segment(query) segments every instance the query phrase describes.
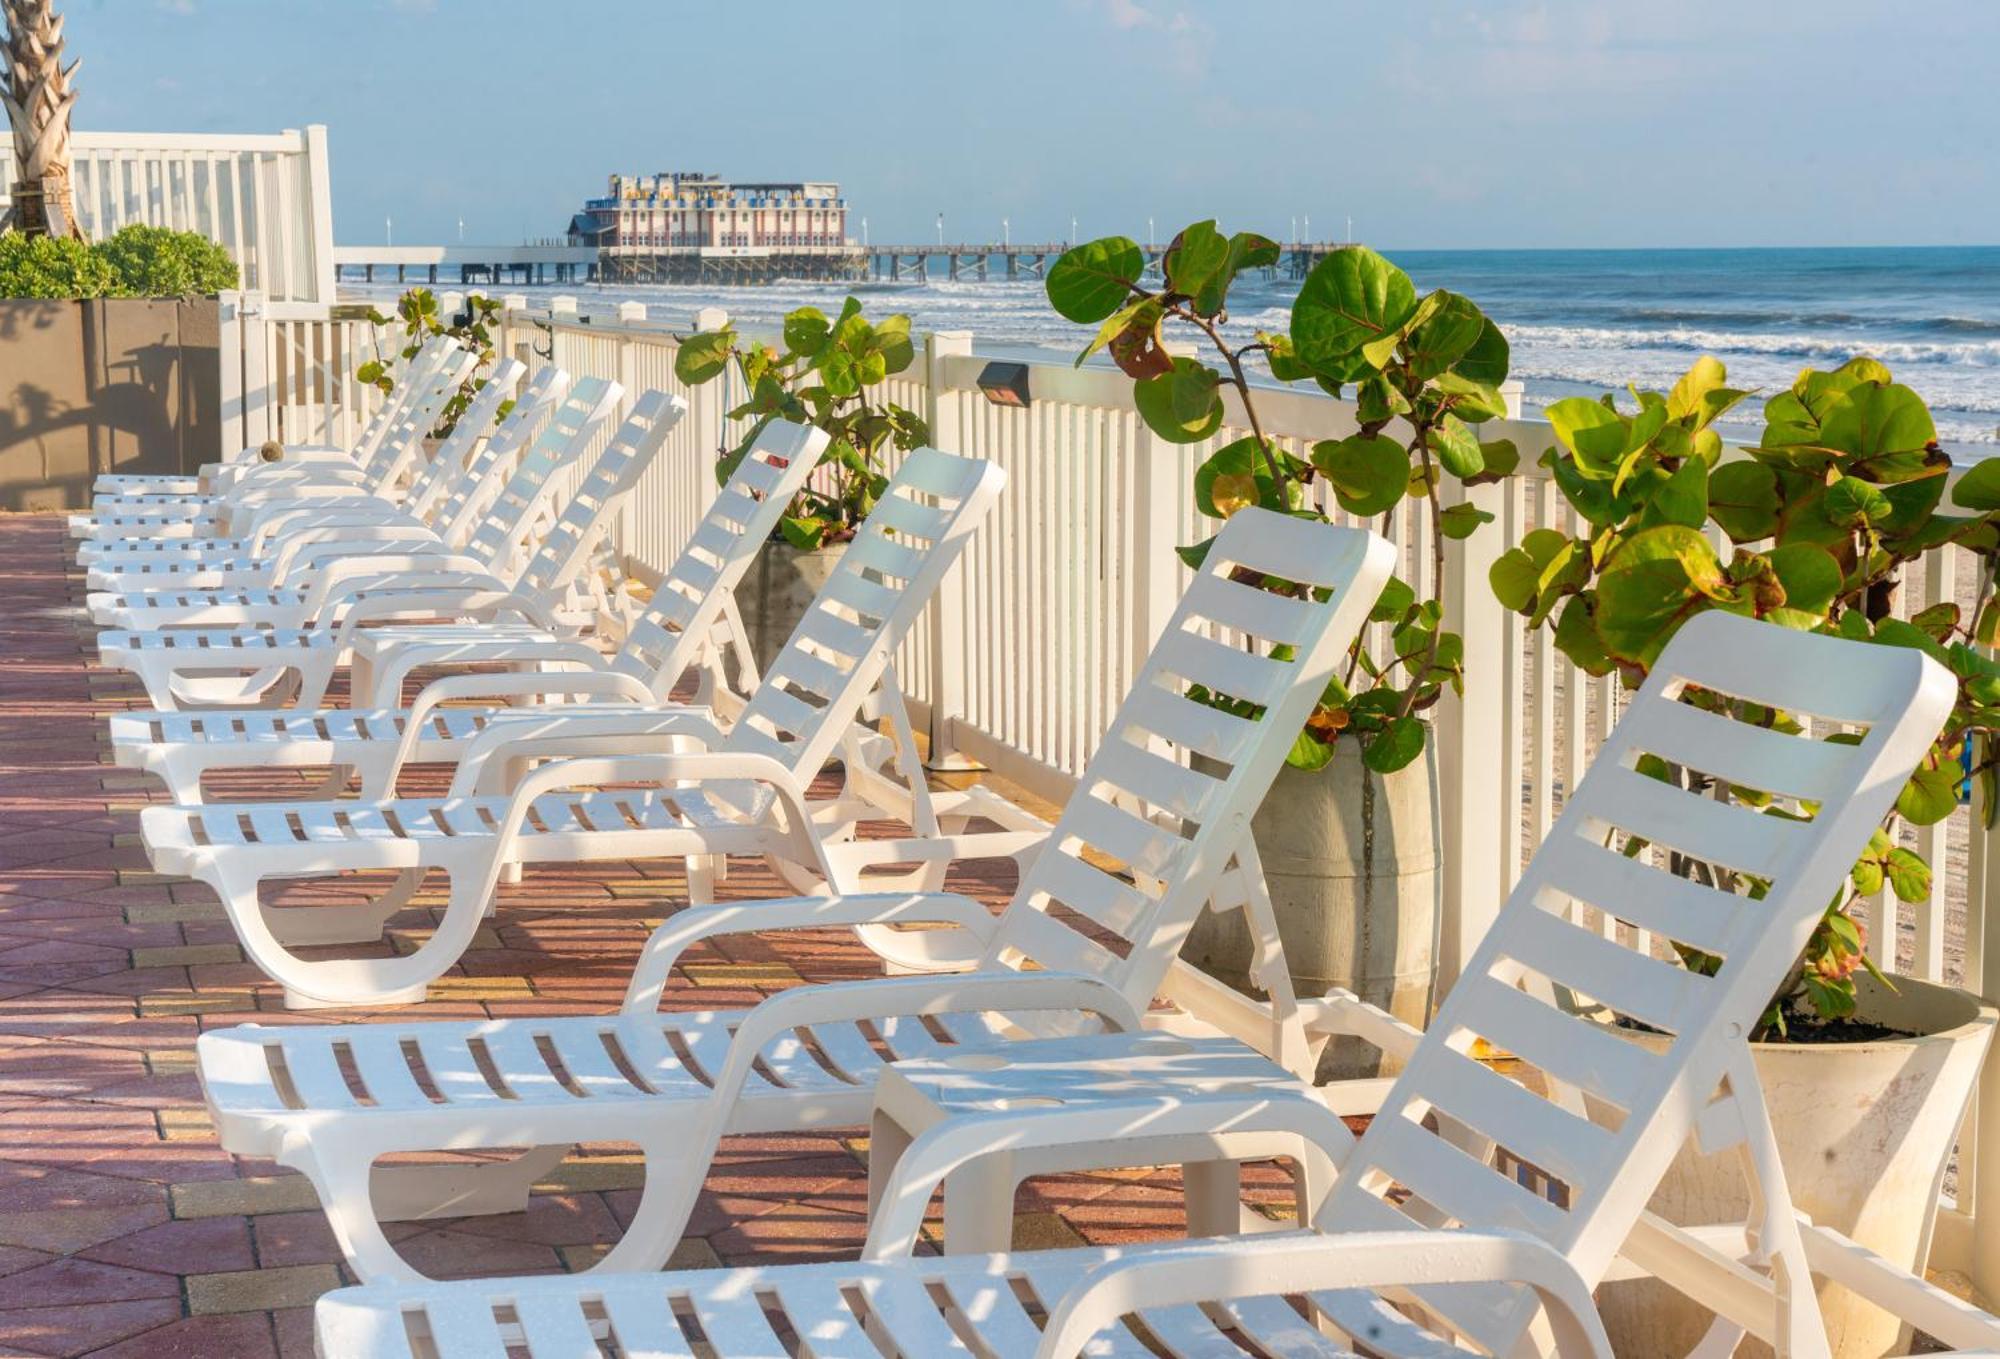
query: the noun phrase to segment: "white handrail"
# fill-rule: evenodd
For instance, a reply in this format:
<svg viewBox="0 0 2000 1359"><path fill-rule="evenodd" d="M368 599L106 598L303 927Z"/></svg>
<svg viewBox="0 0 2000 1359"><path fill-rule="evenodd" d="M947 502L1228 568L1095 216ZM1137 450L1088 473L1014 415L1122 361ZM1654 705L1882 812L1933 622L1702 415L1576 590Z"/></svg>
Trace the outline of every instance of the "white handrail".
<svg viewBox="0 0 2000 1359"><path fill-rule="evenodd" d="M242 270L242 286L279 301L330 304L334 299L334 267L326 129L316 125L269 135L81 132L72 136L72 195L79 228L92 241L133 223L199 232L224 245ZM5 208L11 174L0 176L0 212ZM11 159L11 139L0 134L0 153Z"/></svg>

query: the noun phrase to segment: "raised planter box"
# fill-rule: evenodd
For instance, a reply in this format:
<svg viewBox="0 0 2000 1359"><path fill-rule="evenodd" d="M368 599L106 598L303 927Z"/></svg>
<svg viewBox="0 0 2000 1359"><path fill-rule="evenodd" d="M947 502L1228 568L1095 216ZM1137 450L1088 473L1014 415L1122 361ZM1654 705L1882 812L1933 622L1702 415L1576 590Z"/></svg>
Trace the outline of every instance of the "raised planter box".
<svg viewBox="0 0 2000 1359"><path fill-rule="evenodd" d="M0 509L47 510L88 507L93 477L101 473L186 473L220 455L218 304L214 297L187 300L105 299L78 302L0 298Z"/></svg>

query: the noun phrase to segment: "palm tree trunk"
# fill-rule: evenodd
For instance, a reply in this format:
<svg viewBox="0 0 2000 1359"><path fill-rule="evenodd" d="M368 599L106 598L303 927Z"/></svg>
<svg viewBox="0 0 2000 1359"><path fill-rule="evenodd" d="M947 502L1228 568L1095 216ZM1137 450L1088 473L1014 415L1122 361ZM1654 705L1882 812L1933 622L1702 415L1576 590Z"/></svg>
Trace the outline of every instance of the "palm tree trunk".
<svg viewBox="0 0 2000 1359"><path fill-rule="evenodd" d="M54 0L0 0L0 25L4 25L5 47L0 56L0 105L4 105L12 134L14 169L10 224L30 234L79 235L70 190L70 115L76 96L70 82L78 63L62 64L63 22L54 10Z"/></svg>

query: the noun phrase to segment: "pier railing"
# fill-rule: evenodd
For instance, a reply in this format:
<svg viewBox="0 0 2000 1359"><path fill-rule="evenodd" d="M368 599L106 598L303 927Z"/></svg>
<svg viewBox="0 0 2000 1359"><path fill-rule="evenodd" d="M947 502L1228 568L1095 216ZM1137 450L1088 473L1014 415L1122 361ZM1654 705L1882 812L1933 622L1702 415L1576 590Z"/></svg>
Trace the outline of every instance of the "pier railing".
<svg viewBox="0 0 2000 1359"><path fill-rule="evenodd" d="M278 302L330 303L334 296L332 222L325 127L315 125L272 135L234 135L82 132L72 135L72 194L80 231L94 241L133 223L199 232L221 243L241 267L243 287ZM11 141L0 131L0 155L11 161ZM7 204L7 176L0 176L0 212Z"/></svg>
<svg viewBox="0 0 2000 1359"><path fill-rule="evenodd" d="M1044 796L1065 796L1188 580L1172 548L1210 533L1191 500L1192 472L1214 447L1248 432L1235 405L1211 442L1177 447L1156 439L1137 416L1128 382L1109 369L1073 368L1065 357L1031 363L1027 409L989 404L976 382L985 363L968 332L928 334L919 363L891 382L891 398L926 415L939 448L995 459L1010 472L1009 490L895 663L928 732L934 765L978 762ZM1442 582L1433 581L1431 525L1412 503L1373 523L1405 551L1404 576L1421 591L1441 583L1448 627L1464 635L1469 674L1463 698L1447 697L1436 712L1444 891L1444 968L1448 978L1484 930L1619 712L1618 683L1576 672L1541 629L1532 634L1491 596L1487 574L1494 559L1539 526L1576 531L1577 521L1536 459L1553 442L1546 423L1514 418L1481 429L1520 448L1524 473L1498 485L1457 491L1497 517L1482 533L1444 543ZM567 298L547 312L509 306L500 343L511 354L621 381L630 395L655 387L683 394L692 410L630 501L617 527L617 550L635 575L656 575L673 559L715 492L714 457L737 433L726 414L743 396L723 382L686 390L673 377L676 334L721 324L720 310L678 327L644 321L645 307L627 303L613 316L581 316ZM1996 835L1964 807L1946 823L1906 836L1936 866L1931 897L1912 906L1879 897L1866 906L1870 955L1886 971L2000 996L2000 879L1995 878ZM331 431L351 429L359 407L345 367L367 341L352 323L295 321L252 300L238 309L243 351L282 369L263 401L238 394L244 411ZM1975 1104L1936 1231L1932 1265L1967 1272L1989 1296L2000 1296L2000 1057L1994 1058ZM1355 431L1353 406L1315 392L1276 388L1258 397L1263 425L1292 451ZM1895 605L1904 615L1970 592L1977 563L1955 547L1922 561Z"/></svg>

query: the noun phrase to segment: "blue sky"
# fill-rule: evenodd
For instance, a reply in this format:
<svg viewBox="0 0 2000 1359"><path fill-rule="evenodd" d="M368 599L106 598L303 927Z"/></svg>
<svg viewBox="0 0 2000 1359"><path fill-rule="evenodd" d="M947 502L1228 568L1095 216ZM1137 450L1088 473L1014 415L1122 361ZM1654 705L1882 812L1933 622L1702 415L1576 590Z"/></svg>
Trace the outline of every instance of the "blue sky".
<svg viewBox="0 0 2000 1359"><path fill-rule="evenodd" d="M1302 216L1322 239L1345 231L1385 248L1985 243L2000 239L2000 5L1990 1L1724 0L1374 3L1370 0L958 0L736 4L625 0L63 0L80 81L79 129L261 132L318 121L330 126L338 240L377 243L391 214L399 243L449 241L507 242L560 232L572 208L613 170L706 169L741 178L837 178L874 239L933 239L939 210L953 238L1041 238L1143 231L1208 216L1283 237Z"/></svg>

